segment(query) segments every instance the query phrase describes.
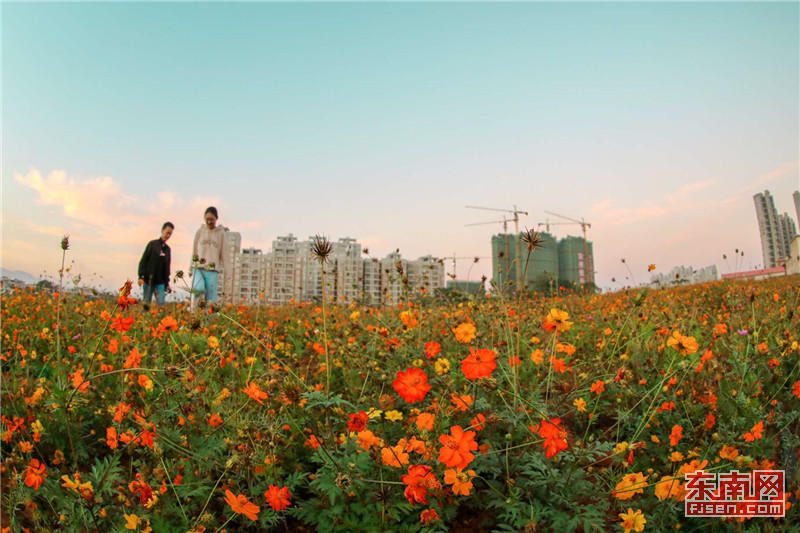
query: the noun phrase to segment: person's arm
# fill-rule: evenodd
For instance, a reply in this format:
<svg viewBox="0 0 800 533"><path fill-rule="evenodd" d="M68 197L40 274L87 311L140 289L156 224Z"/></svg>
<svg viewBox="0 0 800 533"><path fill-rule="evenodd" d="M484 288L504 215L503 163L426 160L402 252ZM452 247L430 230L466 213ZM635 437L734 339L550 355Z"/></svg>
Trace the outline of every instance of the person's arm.
<svg viewBox="0 0 800 533"><path fill-rule="evenodd" d="M198 246L200 231L198 228L195 235L193 244L192 253L190 259L189 276L193 275L192 274L192 268L194 265L194 257L198 255Z"/></svg>
<svg viewBox="0 0 800 533"><path fill-rule="evenodd" d="M165 288L168 292L170 285L170 273L171 267L170 269L171 259L171 250L169 246L165 245L165 267L164 276L166 280L166 284Z"/></svg>
<svg viewBox="0 0 800 533"><path fill-rule="evenodd" d="M229 256L227 244L227 240L225 235L223 232L222 239L222 244L220 248L221 262L223 272L228 273L229 269L228 260L229 262Z"/></svg>
<svg viewBox="0 0 800 533"><path fill-rule="evenodd" d="M145 270L147 265L147 261L149 256L151 242L148 242L138 266L138 279L144 281L146 277L146 273Z"/></svg>

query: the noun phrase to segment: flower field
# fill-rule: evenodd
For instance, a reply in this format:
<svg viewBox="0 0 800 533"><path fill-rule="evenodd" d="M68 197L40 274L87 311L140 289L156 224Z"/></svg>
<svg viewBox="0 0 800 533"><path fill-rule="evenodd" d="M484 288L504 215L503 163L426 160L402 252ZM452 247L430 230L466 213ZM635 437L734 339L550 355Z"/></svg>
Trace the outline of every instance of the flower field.
<svg viewBox="0 0 800 533"><path fill-rule="evenodd" d="M303 304L191 311L180 303L146 310L123 287L117 300L16 289L2 297L2 531L46 532L391 531L798 531L800 432L800 293L796 277L757 282L717 283L652 291L632 290L607 294L445 300L421 299L388 308ZM788 507L784 518L685 518L685 475L699 469L718 472L785 469Z"/></svg>

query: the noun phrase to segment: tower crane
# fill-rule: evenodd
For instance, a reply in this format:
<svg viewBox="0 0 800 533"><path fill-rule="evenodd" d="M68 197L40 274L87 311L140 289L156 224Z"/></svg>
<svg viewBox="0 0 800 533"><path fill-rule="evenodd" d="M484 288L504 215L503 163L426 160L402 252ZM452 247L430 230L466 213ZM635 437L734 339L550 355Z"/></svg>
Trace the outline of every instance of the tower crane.
<svg viewBox="0 0 800 533"><path fill-rule="evenodd" d="M546 225L548 230L550 225L570 225L577 224L581 226L583 235L584 255L584 273L586 282L594 282L593 261L588 252L588 244L586 232L587 228L591 228L591 224L583 219L583 217L579 220L548 211L545 211L545 213L570 221L570 222L551 223L549 220L545 223L539 223L539 226Z"/></svg>
<svg viewBox="0 0 800 533"><path fill-rule="evenodd" d="M454 280L456 279L456 268L457 260L462 259L471 259L475 262L478 262L479 259L485 259L485 256L456 256L454 251L453 256L446 256L442 259L452 260L453 273L449 276Z"/></svg>
<svg viewBox="0 0 800 533"><path fill-rule="evenodd" d="M466 208L496 211L513 214L511 220L514 220L516 240L516 252L515 257L517 286L518 290L521 290L523 286L521 262L521 241L519 233L519 215L528 215L528 211L519 210L516 205L513 205L513 210L478 206L466 206ZM504 238L507 244L507 223L505 215L503 222L504 226ZM470 224L473 225L479 225L477 224ZM493 223L497 222L489 222Z"/></svg>

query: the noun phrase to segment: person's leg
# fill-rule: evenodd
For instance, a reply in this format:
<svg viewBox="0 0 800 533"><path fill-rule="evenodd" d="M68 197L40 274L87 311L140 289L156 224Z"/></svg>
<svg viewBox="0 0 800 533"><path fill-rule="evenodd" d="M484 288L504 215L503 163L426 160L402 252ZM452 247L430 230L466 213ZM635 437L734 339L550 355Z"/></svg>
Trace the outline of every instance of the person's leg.
<svg viewBox="0 0 800 533"><path fill-rule="evenodd" d="M206 271L206 303L217 303L218 293L218 272L214 271Z"/></svg>
<svg viewBox="0 0 800 533"><path fill-rule="evenodd" d="M154 291L154 286L145 282L143 285L143 293L142 304L149 304L152 299Z"/></svg>
<svg viewBox="0 0 800 533"><path fill-rule="evenodd" d="M197 299L201 293L205 293L206 289L206 285L204 279L204 270L193 267L191 299L191 309L193 312L196 308Z"/></svg>
<svg viewBox="0 0 800 533"><path fill-rule="evenodd" d="M155 286L156 302L157 306L161 307L165 306L165 284L160 284Z"/></svg>

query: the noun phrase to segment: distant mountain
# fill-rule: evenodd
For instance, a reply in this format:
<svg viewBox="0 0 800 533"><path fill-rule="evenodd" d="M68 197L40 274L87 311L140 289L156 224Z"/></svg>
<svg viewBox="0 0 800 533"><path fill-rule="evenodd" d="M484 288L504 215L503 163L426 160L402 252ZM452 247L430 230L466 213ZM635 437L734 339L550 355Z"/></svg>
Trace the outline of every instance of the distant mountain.
<svg viewBox="0 0 800 533"><path fill-rule="evenodd" d="M39 278L28 273L23 271L10 270L0 267L0 274L3 277L7 277L11 279L17 279L22 281L28 284L34 284L38 282Z"/></svg>

